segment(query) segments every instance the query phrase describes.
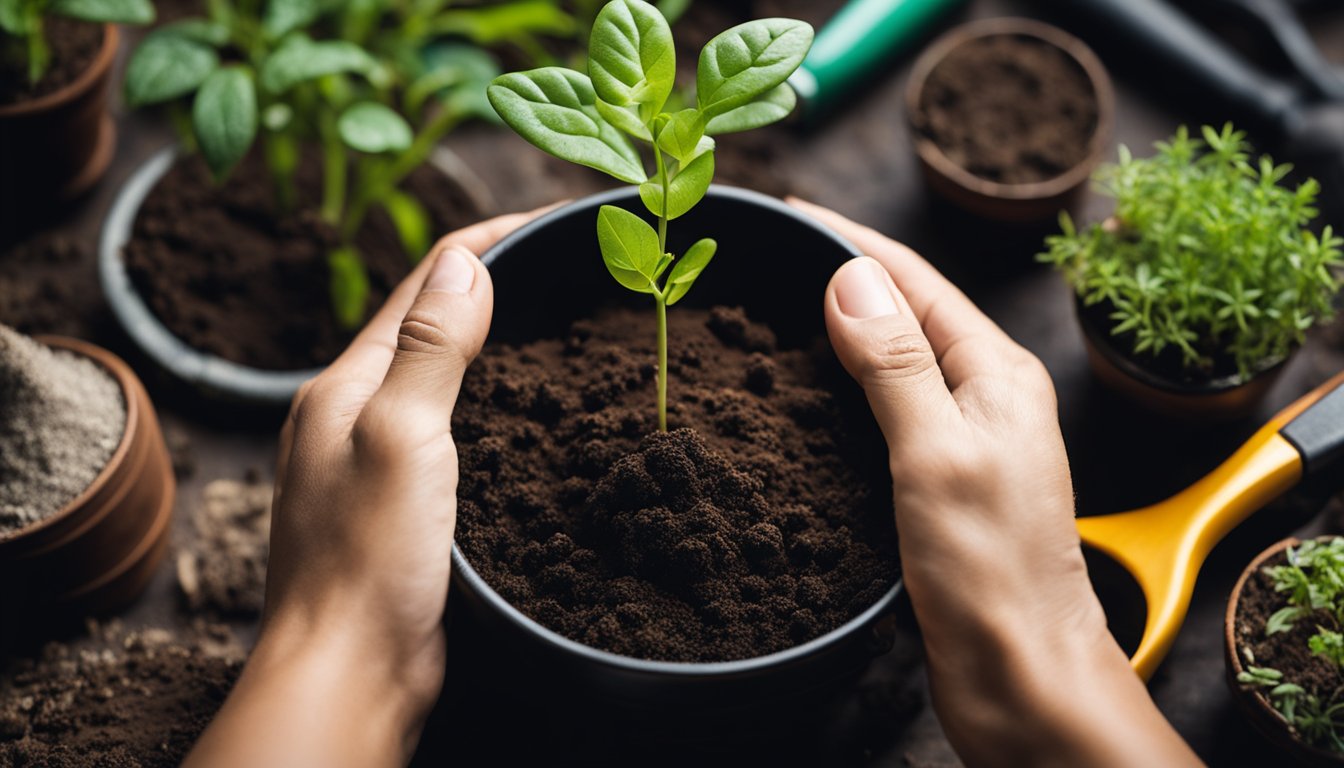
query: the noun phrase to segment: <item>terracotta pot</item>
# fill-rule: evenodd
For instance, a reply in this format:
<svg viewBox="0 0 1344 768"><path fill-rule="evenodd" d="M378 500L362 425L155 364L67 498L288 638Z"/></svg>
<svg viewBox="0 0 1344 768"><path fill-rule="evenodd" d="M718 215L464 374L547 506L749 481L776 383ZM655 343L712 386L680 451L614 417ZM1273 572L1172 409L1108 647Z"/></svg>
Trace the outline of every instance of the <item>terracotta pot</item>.
<svg viewBox="0 0 1344 768"><path fill-rule="evenodd" d="M966 23L951 30L930 45L915 62L905 93L906 109L912 138L927 182L936 193L955 205L984 218L1013 223L1036 223L1052 219L1071 204L1084 188L1109 146L1115 111L1114 91L1108 74L1097 56L1079 39L1051 25L1025 18L997 18ZM1097 101L1098 119L1085 159L1063 174L1041 182L1009 184L992 181L975 175L955 163L930 139L923 135L919 106L924 86L930 73L953 50L972 40L994 36L1028 37L1042 41L1062 51L1076 62L1089 79Z"/></svg>
<svg viewBox="0 0 1344 768"><path fill-rule="evenodd" d="M175 481L165 443L152 405L142 383L122 360L105 350L82 341L61 337L40 337L44 344L81 354L102 366L120 385L126 407L126 430L111 458L89 487L55 514L0 540L0 627L15 627L15 616L54 617L87 613L104 614L123 608L143 591L166 551L175 492Z"/></svg>
<svg viewBox="0 0 1344 768"><path fill-rule="evenodd" d="M1097 327L1079 301L1075 301L1076 315L1084 337L1089 363L1094 375L1107 387L1133 402L1153 412L1187 421L1208 423L1240 419L1251 415L1277 381L1288 363L1286 358L1268 365L1245 382L1236 376L1217 378L1198 383L1178 382L1159 375L1137 363L1132 357L1116 347L1107 329Z"/></svg>
<svg viewBox="0 0 1344 768"><path fill-rule="evenodd" d="M112 67L118 49L119 33L115 24L105 24L102 45L91 66L79 78L59 90L36 99L13 104L0 104L0 166L6 170L0 177L0 200L9 210L14 205L72 199L86 192L102 177L110 162L116 142L115 125L107 110L107 94Z"/></svg>
<svg viewBox="0 0 1344 768"><path fill-rule="evenodd" d="M1239 599L1249 578L1268 562L1289 547L1301 545L1301 541L1295 538L1288 538L1273 545L1258 555L1241 574L1230 596L1225 617L1224 637L1226 680L1238 709L1256 729L1278 748L1284 751L1296 765L1337 767L1344 765L1344 755L1303 743L1294 736L1283 719L1260 691L1243 689L1236 679L1245 669L1236 645L1236 623Z"/></svg>

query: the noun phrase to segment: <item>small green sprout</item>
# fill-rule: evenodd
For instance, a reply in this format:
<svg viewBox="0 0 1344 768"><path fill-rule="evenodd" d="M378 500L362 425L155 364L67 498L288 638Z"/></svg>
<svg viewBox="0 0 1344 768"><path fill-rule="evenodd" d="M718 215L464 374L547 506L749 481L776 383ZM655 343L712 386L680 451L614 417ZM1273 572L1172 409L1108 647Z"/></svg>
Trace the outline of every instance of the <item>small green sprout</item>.
<svg viewBox="0 0 1344 768"><path fill-rule="evenodd" d="M48 16L58 16L94 23L113 23L139 25L149 24L155 20L155 8L149 0L0 0L0 55L25 60L29 84L36 85L45 75L51 63L51 49L44 30L44 19Z"/></svg>
<svg viewBox="0 0 1344 768"><path fill-rule="evenodd" d="M556 157L596 169L638 187L640 199L657 221L656 230L640 216L615 206L602 206L597 217L598 242L606 268L621 286L654 297L658 323L658 428L666 432L667 344L666 308L683 298L716 253L715 240L699 239L679 259L667 250L667 222L687 213L705 196L714 174L714 135L754 129L782 119L794 108L796 97L785 81L801 63L811 44L814 32L805 22L777 18L752 21L729 29L707 42L699 56L696 80L696 107L663 112L675 85L675 51L669 23L657 7L641 0L612 0L597 14L589 39L588 74L556 66L502 75L488 89L488 99L503 120L526 140ZM651 149L655 169L651 177L631 139Z"/></svg>

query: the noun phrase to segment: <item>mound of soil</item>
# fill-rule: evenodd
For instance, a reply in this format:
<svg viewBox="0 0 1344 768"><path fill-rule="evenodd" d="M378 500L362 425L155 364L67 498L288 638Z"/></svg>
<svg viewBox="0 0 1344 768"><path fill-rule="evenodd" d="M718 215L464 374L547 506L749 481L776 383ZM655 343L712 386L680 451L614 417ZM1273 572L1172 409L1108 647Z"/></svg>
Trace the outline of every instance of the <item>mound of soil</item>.
<svg viewBox="0 0 1344 768"><path fill-rule="evenodd" d="M1077 62L1060 49L1036 38L1012 35L999 35L972 39L956 47L930 71L921 93L915 123L920 133L932 140L953 163L984 179L1007 184L1040 182L1059 176L1086 159L1099 120L1097 97L1087 76Z"/></svg>
<svg viewBox="0 0 1344 768"><path fill-rule="evenodd" d="M26 49L20 46L0 45L0 105L16 104L40 98L63 88L79 79L92 65L103 44L104 29L102 24L78 21L60 16L49 16L43 19L44 33L50 47L51 56L48 70L36 84L29 82Z"/></svg>
<svg viewBox="0 0 1344 768"><path fill-rule="evenodd" d="M217 479L205 485L200 503L193 511L192 519L196 534L188 545L177 551L176 568L178 586L187 610L194 612L207 610L226 616L259 617L263 605L271 519L272 484L263 482Z"/></svg>
<svg viewBox="0 0 1344 768"><path fill-rule="evenodd" d="M824 344L812 350L780 350L769 328L750 322L740 309L719 307L709 311L678 308L669 313L669 434L656 434L654 313L612 310L573 325L563 339L538 341L519 347L489 345L469 372L453 420L461 456L457 542L482 577L513 605L551 629L590 646L635 657L700 662L747 658L782 650L832 630L876 602L898 576L886 449L856 389L857 408L844 407L828 388L838 380L833 354Z"/></svg>

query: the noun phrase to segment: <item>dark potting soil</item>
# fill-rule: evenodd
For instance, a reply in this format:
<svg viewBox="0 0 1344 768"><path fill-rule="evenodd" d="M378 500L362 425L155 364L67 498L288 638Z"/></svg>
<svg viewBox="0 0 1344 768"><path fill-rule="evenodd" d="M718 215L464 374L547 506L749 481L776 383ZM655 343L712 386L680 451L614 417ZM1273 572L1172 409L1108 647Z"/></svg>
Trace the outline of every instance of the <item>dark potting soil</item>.
<svg viewBox="0 0 1344 768"><path fill-rule="evenodd" d="M1084 70L1061 49L1032 37L1000 35L969 40L952 50L929 74L921 94L915 121L919 131L934 142L952 162L979 177L1004 184L1041 182L1061 175L1085 159L1098 124L1098 99Z"/></svg>
<svg viewBox="0 0 1344 768"><path fill-rule="evenodd" d="M224 185L214 185L200 157L181 158L149 193L137 217L124 257L134 285L164 326L190 346L245 365L275 370L308 368L328 364L346 347L354 332L340 328L331 309L326 254L337 243L337 234L317 215L321 178L320 162L309 154L300 165L296 180L298 200L294 213L283 213L276 207L271 179L255 153L242 162ZM412 267L389 218L381 209L372 209L355 241L368 267L370 282L369 310L375 310ZM481 213L458 184L427 165L412 173L402 187L419 199L430 213L437 233L446 233L477 220Z"/></svg>
<svg viewBox="0 0 1344 768"><path fill-rule="evenodd" d="M669 434L656 434L655 332L653 311L608 310L572 326L563 338L518 346L488 345L469 371L453 419L461 457L457 542L483 578L522 612L567 637L601 649L635 657L700 662L747 658L782 650L830 631L870 606L892 586L898 570L886 449L861 396L824 343L805 350L779 348L770 329L747 319L741 309L718 307L710 311L676 308L669 313Z"/></svg>
<svg viewBox="0 0 1344 768"><path fill-rule="evenodd" d="M29 82L26 48L8 45L8 41L0 42L0 105L15 104L33 100L57 91L74 82L89 69L102 47L104 32L103 24L84 22L57 16L49 16L44 19L44 31L51 50L50 67L35 85Z"/></svg>

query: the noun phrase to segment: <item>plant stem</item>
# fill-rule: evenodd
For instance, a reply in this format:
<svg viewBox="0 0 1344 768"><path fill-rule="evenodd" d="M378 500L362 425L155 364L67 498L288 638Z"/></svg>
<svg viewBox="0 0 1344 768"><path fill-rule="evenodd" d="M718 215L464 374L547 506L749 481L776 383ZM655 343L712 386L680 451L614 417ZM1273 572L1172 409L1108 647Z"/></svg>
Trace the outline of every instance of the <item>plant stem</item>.
<svg viewBox="0 0 1344 768"><path fill-rule="evenodd" d="M323 195L321 213L323 219L333 226L340 226L345 195L348 158L336 130L334 113L324 109L319 119L324 164L323 173Z"/></svg>
<svg viewBox="0 0 1344 768"><path fill-rule="evenodd" d="M667 412L666 403L667 381L667 335L666 300L662 294L654 293L657 307L658 352L657 378L659 431L667 432Z"/></svg>
<svg viewBox="0 0 1344 768"><path fill-rule="evenodd" d="M343 226L343 235L348 241L358 232L370 203L398 185L406 176L425 162L440 139L454 128L462 119L460 114L448 108L442 108L417 135L409 148L395 158L382 176L365 184L359 184Z"/></svg>

